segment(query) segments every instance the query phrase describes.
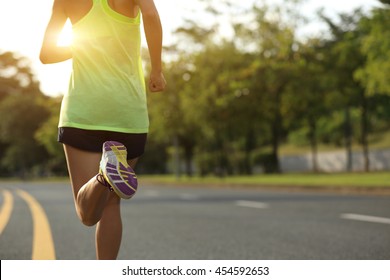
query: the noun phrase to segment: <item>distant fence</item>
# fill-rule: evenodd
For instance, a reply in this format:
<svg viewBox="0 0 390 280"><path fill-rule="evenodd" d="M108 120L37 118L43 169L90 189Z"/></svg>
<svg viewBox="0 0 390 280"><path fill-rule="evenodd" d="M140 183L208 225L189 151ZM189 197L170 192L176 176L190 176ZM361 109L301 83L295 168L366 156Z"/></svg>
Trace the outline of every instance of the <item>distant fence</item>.
<svg viewBox="0 0 390 280"><path fill-rule="evenodd" d="M319 171L326 172L341 172L346 171L347 161L347 156L346 151L336 151L334 152L322 152L317 154L317 166ZM309 172L313 170L312 154L304 154L306 155L283 156L280 157L280 161L282 172L290 173L293 172ZM390 149L385 149L383 150L373 150L369 152L370 171L383 171L390 170ZM362 152L352 152L352 171L358 172L360 171L364 171L364 157Z"/></svg>

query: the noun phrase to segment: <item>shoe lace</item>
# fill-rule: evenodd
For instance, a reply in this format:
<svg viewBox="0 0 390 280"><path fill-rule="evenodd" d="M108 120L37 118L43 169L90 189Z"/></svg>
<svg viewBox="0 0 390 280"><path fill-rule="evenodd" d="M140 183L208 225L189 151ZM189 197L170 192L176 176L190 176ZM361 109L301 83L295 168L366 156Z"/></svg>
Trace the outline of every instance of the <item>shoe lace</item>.
<svg viewBox="0 0 390 280"><path fill-rule="evenodd" d="M101 184L106 187L111 191L113 191L113 188L111 187L109 183L107 183L107 182L102 174L98 173L96 176L96 180Z"/></svg>

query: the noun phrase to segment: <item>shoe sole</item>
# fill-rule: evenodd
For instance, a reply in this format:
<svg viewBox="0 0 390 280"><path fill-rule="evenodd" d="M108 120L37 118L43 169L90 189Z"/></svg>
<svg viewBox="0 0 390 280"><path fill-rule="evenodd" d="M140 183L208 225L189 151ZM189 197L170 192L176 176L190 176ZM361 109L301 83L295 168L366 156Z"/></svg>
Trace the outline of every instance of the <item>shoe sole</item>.
<svg viewBox="0 0 390 280"><path fill-rule="evenodd" d="M136 193L138 184L136 175L132 168L128 165L127 160L127 152L126 147L122 144L118 142L112 141L106 141L103 146L104 151L108 154L113 153L113 155L109 155L109 161L107 162L105 170L104 169L102 173L105 179L111 186L116 194L120 197L124 199L129 199Z"/></svg>

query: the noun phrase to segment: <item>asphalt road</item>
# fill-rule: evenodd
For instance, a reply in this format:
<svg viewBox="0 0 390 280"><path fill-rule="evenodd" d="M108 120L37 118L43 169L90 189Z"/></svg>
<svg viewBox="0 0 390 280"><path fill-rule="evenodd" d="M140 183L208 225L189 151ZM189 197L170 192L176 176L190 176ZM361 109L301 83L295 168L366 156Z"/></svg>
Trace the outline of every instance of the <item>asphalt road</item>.
<svg viewBox="0 0 390 280"><path fill-rule="evenodd" d="M119 259L126 260L250 260L254 259L269 260L361 260L369 260L390 259L390 196L355 195L296 192L193 187L142 186L134 198L121 204L124 229L122 244ZM79 222L74 209L70 187L67 182L42 183L1 182L0 187L0 260L28 260L34 258L70 260L85 259L95 259L94 242L94 227L90 228L84 226Z"/></svg>

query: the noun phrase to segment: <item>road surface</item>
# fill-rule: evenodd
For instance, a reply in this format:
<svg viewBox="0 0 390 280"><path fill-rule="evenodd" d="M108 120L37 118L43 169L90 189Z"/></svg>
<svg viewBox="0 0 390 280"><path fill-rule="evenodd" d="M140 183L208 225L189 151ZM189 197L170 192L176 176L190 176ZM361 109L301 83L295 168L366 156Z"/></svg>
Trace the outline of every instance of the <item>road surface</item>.
<svg viewBox="0 0 390 280"><path fill-rule="evenodd" d="M142 186L134 198L121 204L124 230L121 250L118 258L124 260L309 260L369 260L390 259L390 196L353 195L305 192L268 191L257 189L233 189L198 187L159 186ZM70 187L67 182L0 182L0 260L54 259L65 260L76 260L95 259L94 242L94 227L89 228L82 225L76 216Z"/></svg>

